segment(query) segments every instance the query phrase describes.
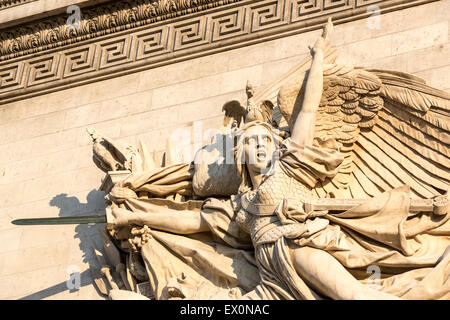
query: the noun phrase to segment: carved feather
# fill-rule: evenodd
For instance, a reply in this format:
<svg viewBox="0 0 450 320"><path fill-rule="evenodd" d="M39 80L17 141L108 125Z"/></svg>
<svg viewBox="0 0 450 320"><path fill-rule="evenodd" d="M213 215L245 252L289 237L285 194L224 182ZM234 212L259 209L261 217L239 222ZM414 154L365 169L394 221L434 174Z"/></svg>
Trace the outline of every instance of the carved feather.
<svg viewBox="0 0 450 320"><path fill-rule="evenodd" d="M346 66L324 65L324 82L322 98L316 117L315 138L334 138L346 158L337 175L316 185L314 192L320 197L332 192L337 195L349 193L352 198L370 197L405 184L409 184L415 197L428 198L444 193L450 185L450 94L427 86L424 80L414 76L399 72L380 70L368 70ZM292 130L293 122L301 107L304 91L304 79L298 79L296 83L279 91L279 108Z"/></svg>

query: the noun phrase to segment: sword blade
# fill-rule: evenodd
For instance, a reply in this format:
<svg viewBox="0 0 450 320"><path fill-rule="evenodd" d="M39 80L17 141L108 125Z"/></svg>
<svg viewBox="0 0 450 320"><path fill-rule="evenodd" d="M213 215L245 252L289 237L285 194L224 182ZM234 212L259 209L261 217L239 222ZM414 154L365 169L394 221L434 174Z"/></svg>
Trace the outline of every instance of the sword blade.
<svg viewBox="0 0 450 320"><path fill-rule="evenodd" d="M52 225L75 224L79 224L102 223L106 223L106 215L99 215L95 216L88 216L66 217L42 218L21 219L13 220L11 223L15 225Z"/></svg>

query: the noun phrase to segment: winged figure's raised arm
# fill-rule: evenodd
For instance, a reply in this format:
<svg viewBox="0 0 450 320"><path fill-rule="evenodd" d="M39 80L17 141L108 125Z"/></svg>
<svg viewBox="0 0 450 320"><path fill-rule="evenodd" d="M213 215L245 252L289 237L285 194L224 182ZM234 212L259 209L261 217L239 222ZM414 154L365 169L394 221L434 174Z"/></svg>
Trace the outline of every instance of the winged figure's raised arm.
<svg viewBox="0 0 450 320"><path fill-rule="evenodd" d="M296 118L291 134L291 139L295 142L301 145L312 145L314 138L314 131L316 119L316 114L321 100L323 89L323 68L324 54L327 44L327 38L332 27L331 19L325 27L322 35L316 42L312 51L313 57L305 87L305 94L303 100L302 106Z"/></svg>
<svg viewBox="0 0 450 320"><path fill-rule="evenodd" d="M278 99L278 107L288 123L290 130L296 141L311 143L311 139L330 142L344 155L344 160L337 175L318 182L313 191L321 198L332 192L339 198L367 198L406 184L410 186L412 195L419 198L429 198L445 193L450 187L450 94L426 85L424 80L412 75L396 71L367 69L334 64L323 64L323 88L315 116L304 117L312 101L317 104L317 97L309 85L314 80L312 67L308 76L299 74L295 79L291 79L280 88ZM313 136L307 136L304 130Z"/></svg>

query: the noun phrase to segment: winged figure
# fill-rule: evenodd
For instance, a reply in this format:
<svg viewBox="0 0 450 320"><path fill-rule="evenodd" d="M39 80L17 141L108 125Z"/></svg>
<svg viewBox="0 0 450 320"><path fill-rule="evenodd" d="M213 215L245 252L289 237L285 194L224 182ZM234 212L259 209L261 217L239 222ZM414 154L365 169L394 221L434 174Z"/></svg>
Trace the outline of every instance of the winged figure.
<svg viewBox="0 0 450 320"><path fill-rule="evenodd" d="M126 275L134 280L128 284L139 294L140 285L147 284L150 297L161 299L450 299L450 287L450 213L447 192L450 180L450 94L425 85L422 79L401 72L359 68L336 64L337 51L328 42L332 27L330 20L308 57L289 72L262 88L247 87L247 105L234 100L224 105L226 131L200 150L195 162L135 170L111 189L108 196L107 229L112 241L126 254ZM231 149L217 151L221 140L231 141ZM144 152L138 151L142 163L147 163Z"/></svg>
<svg viewBox="0 0 450 320"><path fill-rule="evenodd" d="M211 161L197 164L189 179L208 181L195 184L220 186L227 174L241 177L236 188L227 188L230 199L214 198L184 202L181 211L156 209L138 199L124 199L125 206L112 208L110 224L115 229L131 225L151 227L153 236L177 253L189 267L173 267L173 277L162 282L176 297L193 298L188 292L200 292L198 288L240 288L239 292L227 293L234 298L265 299L449 299L450 283L443 275L450 269L450 216L446 194L450 182L449 161L449 123L450 94L428 87L422 79L400 72L359 68L335 64L336 52L326 40L333 25L329 23L311 51L311 56L271 84L258 90L247 84L247 108L235 101L225 106L225 123L233 122L234 160L235 170ZM155 261L156 250L144 245L142 251L147 267L152 266L152 273L162 275L160 270L167 270L168 264ZM177 234L185 236L207 232L214 236L201 245L191 240L168 240ZM215 241L227 247L211 251L203 246ZM190 274L196 281L186 281L188 268L197 269ZM164 297L162 287L153 282L159 297ZM369 270L376 270L380 276L374 280ZM215 195L198 192L194 188L193 193L205 197ZM202 283L193 291L193 283ZM253 276L256 267L258 278Z"/></svg>

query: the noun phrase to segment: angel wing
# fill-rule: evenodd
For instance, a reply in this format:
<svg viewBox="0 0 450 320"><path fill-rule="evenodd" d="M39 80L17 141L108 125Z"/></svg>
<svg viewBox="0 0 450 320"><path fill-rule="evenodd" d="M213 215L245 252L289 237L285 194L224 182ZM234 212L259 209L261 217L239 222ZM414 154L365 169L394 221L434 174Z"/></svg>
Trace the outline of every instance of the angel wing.
<svg viewBox="0 0 450 320"><path fill-rule="evenodd" d="M346 157L340 171L334 178L319 182L314 190L320 198L331 192L342 198L361 198L370 197L407 183L416 197L429 198L446 192L450 182L450 94L427 86L424 80L405 73L383 70L371 70L334 64L324 66L324 84L322 98L316 119L315 137L317 142L335 140ZM300 110L303 97L305 76L303 75L282 86L279 92L279 108L291 130L296 116Z"/></svg>

